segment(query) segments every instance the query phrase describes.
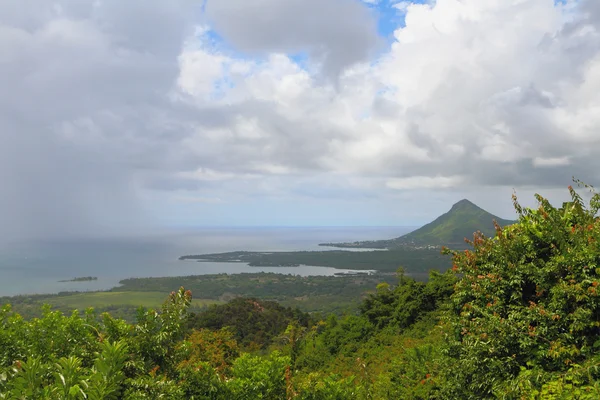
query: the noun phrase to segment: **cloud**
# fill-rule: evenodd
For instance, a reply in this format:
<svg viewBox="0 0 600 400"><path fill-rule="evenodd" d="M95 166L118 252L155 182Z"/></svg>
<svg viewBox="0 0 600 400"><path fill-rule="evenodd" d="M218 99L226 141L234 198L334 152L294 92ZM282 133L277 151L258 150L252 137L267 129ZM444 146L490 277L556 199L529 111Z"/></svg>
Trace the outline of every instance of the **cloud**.
<svg viewBox="0 0 600 400"><path fill-rule="evenodd" d="M569 157L551 158L544 158L536 157L533 161L533 165L536 167L548 167L567 166L571 164Z"/></svg>
<svg viewBox="0 0 600 400"><path fill-rule="evenodd" d="M440 204L479 193L481 186L495 196L478 195L493 207L500 194L518 188L551 190L568 184L572 175L592 183L600 166L600 11L597 0L582 0L556 4L551 0L446 0L401 6L406 22L394 32L394 41L386 50L381 47L373 8L352 0L243 2L235 0L207 1L204 10L200 1L26 1L0 1L0 182L3 194L0 198L0 235L7 237L47 236L146 228L156 214L168 215L182 201L198 205L198 222L202 223L201 205L218 203L220 210L245 210L246 204L289 204L291 210L301 201L351 203L412 204L439 210ZM398 224L404 214L390 210Z"/></svg>
<svg viewBox="0 0 600 400"><path fill-rule="evenodd" d="M178 202L189 204L199 203L202 204L217 204L222 202L223 201L219 198L207 197L188 197L183 196L179 197L175 197L174 199L177 203Z"/></svg>
<svg viewBox="0 0 600 400"><path fill-rule="evenodd" d="M393 3L393 7L403 13L406 13L408 9L413 3L409 1L400 1L394 4Z"/></svg>
<svg viewBox="0 0 600 400"><path fill-rule="evenodd" d="M461 183L462 179L459 177L447 177L439 176L435 177L419 176L413 176L415 177L390 179L386 184L389 188L401 190L412 189L429 189L450 188L455 187Z"/></svg>
<svg viewBox="0 0 600 400"><path fill-rule="evenodd" d="M9 238L113 233L142 228L149 220L139 202L139 185L136 175L144 173L144 167L159 168L168 162L168 143L177 138L176 120L167 122L162 116L170 112L167 96L179 71L176 57L191 26L187 23L189 10L185 2L124 2L107 0L100 2L61 1L53 2L26 0L18 4L8 1L0 1L0 84L3 89L0 100L0 182L3 194L0 198L0 237Z"/></svg>
<svg viewBox="0 0 600 400"><path fill-rule="evenodd" d="M389 51L372 64L347 68L340 78L339 91L332 90L304 70L299 69L284 55L274 55L266 62L256 62L251 75L234 81L234 88L225 96L248 111L258 98L268 109L254 114L264 126L262 136L265 151L255 153L286 165L294 172L326 171L382 178L380 190L413 182L444 182L441 188L484 185L549 186L565 185L573 174L589 179L594 177L590 166L597 166L592 149L598 149L598 123L594 106L597 96L598 59L600 40L595 24L597 13L592 1L562 5L544 0L510 1L461 1L447 0L429 4L405 4L406 25L395 32L396 40ZM285 150L285 144L293 143L297 137L312 146L294 145L292 154ZM545 174L545 170L552 166L553 174ZM277 120L279 129L268 125Z"/></svg>
<svg viewBox="0 0 600 400"><path fill-rule="evenodd" d="M341 75L339 91L326 86L283 54L274 54L265 62L255 62L245 76L230 76L233 88L224 92L228 109L236 105L243 121L252 120L255 139L250 146L273 164L287 166L290 172L314 170L386 176L401 179L417 176L462 176L468 184L523 182L540 178L539 174L526 170L542 159L560 159L579 153L585 158L589 150L580 144L596 141L595 135L584 127L596 114L588 111L582 120L566 122L572 110L583 111L569 96L582 97L575 91L584 90L587 96L594 97L595 61L598 43L595 30L588 27L589 14L541 0L462 2L448 0L430 4L411 4L407 9L406 26L397 30L392 48L374 64L350 67ZM226 146L230 151L242 147L239 126L230 124L227 133L231 139ZM204 132L202 136L224 142L224 135ZM251 160L244 169L256 162L250 150L238 159ZM574 58L578 60L577 66L571 65ZM233 57L228 63L240 62Z"/></svg>
<svg viewBox="0 0 600 400"><path fill-rule="evenodd" d="M322 71L330 78L335 78L343 70L354 63L367 61L374 53L380 43L377 33L376 19L372 12L355 0L259 0L251 2L243 0L206 0L206 14L209 22L220 35L238 50L251 55L265 56L271 53L308 53L312 61L322 65Z"/></svg>

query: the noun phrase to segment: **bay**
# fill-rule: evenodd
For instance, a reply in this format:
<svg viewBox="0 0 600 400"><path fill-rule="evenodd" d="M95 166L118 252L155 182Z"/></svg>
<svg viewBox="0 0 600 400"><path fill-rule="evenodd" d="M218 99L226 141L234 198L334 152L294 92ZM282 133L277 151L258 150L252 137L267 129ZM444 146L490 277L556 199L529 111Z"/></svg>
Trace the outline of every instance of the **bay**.
<svg viewBox="0 0 600 400"><path fill-rule="evenodd" d="M0 296L9 296L21 294L57 293L63 291L103 290L118 286L119 281L126 278L180 276L225 273L273 272L306 276L311 275L332 275L338 272L348 272L340 269L310 266L288 267L251 267L243 263L224 263L179 261L177 257L187 254L215 253L244 250L249 251L303 251L332 249L318 246L319 243L388 239L410 232L414 227L233 227L220 227L169 231L136 237L50 240L16 243L0 247ZM83 276L95 276L98 280L79 282L58 282Z"/></svg>

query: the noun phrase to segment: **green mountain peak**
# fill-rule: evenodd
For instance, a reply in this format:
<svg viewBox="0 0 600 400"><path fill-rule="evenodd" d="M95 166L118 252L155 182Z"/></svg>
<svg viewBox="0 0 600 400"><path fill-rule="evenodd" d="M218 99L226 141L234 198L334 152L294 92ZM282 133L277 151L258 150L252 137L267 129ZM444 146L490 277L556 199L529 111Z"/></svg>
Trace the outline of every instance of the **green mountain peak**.
<svg viewBox="0 0 600 400"><path fill-rule="evenodd" d="M451 209L457 209L466 207L470 207L481 208L477 206L474 203L467 199L462 199L453 205Z"/></svg>
<svg viewBox="0 0 600 400"><path fill-rule="evenodd" d="M464 243L465 238L471 239L476 231L480 231L487 236L493 236L495 232L493 221L495 220L500 226L512 225L513 221L502 219L486 211L467 199L463 199L453 205L447 213L441 215L433 221L410 233L394 240L398 245L405 244L434 245L455 245Z"/></svg>
<svg viewBox="0 0 600 400"><path fill-rule="evenodd" d="M444 245L455 248L465 246L465 238L472 239L475 232L480 231L486 236L495 236L494 220L501 226L511 225L515 222L500 218L486 211L467 199L462 199L453 205L448 212L444 213L433 221L416 230L405 235L394 239L345 243L323 243L322 246L329 246L345 248L386 248L391 249L396 247L411 246L419 247L426 246L440 246Z"/></svg>

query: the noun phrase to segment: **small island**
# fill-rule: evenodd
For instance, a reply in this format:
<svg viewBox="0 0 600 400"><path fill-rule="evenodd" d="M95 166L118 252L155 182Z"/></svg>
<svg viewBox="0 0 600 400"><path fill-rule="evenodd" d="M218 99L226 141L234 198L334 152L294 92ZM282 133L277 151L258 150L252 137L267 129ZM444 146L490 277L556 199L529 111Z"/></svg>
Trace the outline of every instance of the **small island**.
<svg viewBox="0 0 600 400"><path fill-rule="evenodd" d="M99 279L96 277L90 276L86 276L88 277L76 277L72 279L68 280L61 280L57 282L77 282L94 281Z"/></svg>

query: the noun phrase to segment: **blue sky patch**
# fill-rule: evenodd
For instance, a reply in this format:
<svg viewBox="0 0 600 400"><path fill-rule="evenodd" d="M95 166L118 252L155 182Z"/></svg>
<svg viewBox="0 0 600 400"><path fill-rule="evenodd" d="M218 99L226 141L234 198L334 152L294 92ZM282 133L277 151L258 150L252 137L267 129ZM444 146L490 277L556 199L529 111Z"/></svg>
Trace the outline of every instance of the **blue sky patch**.
<svg viewBox="0 0 600 400"><path fill-rule="evenodd" d="M368 7L372 9L377 13L378 21L378 31L381 36L389 40L390 42L393 41L393 32L397 29L405 26L405 13L395 6L398 4L403 2L407 3L420 4L430 3L430 0L415 0L411 1L401 0L380 0L375 4L365 3Z"/></svg>

